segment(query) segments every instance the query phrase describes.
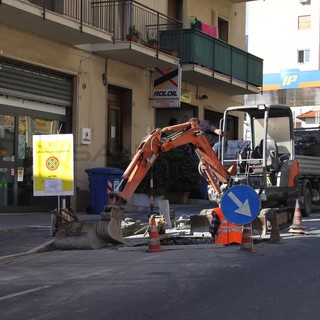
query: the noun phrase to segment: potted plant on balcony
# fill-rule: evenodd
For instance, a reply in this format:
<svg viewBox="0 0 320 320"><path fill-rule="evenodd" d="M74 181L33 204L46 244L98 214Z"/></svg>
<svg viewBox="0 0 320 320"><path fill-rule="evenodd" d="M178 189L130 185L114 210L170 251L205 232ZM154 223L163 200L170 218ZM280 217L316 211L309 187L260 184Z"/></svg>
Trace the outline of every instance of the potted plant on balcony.
<svg viewBox="0 0 320 320"><path fill-rule="evenodd" d="M170 53L172 56L177 57L178 55L178 47L176 43L173 43L170 47Z"/></svg>
<svg viewBox="0 0 320 320"><path fill-rule="evenodd" d="M127 40L129 41L138 42L139 39L141 35L140 31L136 29L135 25L133 25L129 27L129 32L126 37Z"/></svg>
<svg viewBox="0 0 320 320"><path fill-rule="evenodd" d="M148 40L148 46L152 48L152 49L159 50L159 44L157 39L153 38L152 38Z"/></svg>

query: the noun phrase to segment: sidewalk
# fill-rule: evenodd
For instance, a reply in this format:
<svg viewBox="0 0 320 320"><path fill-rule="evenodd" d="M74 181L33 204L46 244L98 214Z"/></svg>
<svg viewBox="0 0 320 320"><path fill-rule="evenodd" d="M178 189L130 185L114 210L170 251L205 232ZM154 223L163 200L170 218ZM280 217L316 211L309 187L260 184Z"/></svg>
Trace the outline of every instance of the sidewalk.
<svg viewBox="0 0 320 320"><path fill-rule="evenodd" d="M0 259L7 256L13 256L26 254L40 251L50 246L54 241L54 237L50 235L51 215L48 211L41 213L24 213L0 214ZM199 214L201 210L215 207L207 202L199 203L183 205L170 205L170 209L174 210L176 219L179 218L182 214L186 214L190 215L195 214ZM130 217L136 220L140 219L142 223L148 221L148 211L144 212L131 212L125 213L127 217ZM92 221L100 219L100 215L91 215L84 213L77 213L78 218L82 221Z"/></svg>

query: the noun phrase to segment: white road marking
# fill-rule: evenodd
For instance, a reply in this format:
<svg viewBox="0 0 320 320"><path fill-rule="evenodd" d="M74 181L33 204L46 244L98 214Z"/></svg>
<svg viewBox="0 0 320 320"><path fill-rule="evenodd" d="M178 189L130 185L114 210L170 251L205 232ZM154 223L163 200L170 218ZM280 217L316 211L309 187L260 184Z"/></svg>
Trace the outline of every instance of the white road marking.
<svg viewBox="0 0 320 320"><path fill-rule="evenodd" d="M0 301L5 300L12 298L30 293L41 290L51 287L49 286L41 286L43 287L39 287L23 291L15 293L1 297L0 296Z"/></svg>

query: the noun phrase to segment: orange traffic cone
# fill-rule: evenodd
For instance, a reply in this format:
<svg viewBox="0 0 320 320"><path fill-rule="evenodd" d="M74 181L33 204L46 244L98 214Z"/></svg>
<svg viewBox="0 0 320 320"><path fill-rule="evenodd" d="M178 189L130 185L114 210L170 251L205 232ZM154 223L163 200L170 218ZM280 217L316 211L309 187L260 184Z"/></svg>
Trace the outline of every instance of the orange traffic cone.
<svg viewBox="0 0 320 320"><path fill-rule="evenodd" d="M240 251L252 252L253 250L253 245L251 237L251 227L250 225L246 225L243 227L242 238L240 249Z"/></svg>
<svg viewBox="0 0 320 320"><path fill-rule="evenodd" d="M272 214L271 229L270 242L273 243L280 243L281 241L281 239L279 227L278 211L276 210L274 210Z"/></svg>
<svg viewBox="0 0 320 320"><path fill-rule="evenodd" d="M298 198L296 201L295 210L294 214L293 223L290 228L288 232L292 233L305 234L305 228L306 228L302 223L301 210Z"/></svg>
<svg viewBox="0 0 320 320"><path fill-rule="evenodd" d="M150 237L149 250L148 248L147 252L161 252L165 250L161 248L158 231L157 229L156 220L154 216L151 217L150 227L149 234L150 232Z"/></svg>

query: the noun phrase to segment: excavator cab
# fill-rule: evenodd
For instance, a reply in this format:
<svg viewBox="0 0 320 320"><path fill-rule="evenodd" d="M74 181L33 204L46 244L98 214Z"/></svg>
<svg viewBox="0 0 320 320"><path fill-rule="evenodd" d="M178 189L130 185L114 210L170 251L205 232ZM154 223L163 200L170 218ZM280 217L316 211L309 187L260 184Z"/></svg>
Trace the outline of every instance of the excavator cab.
<svg viewBox="0 0 320 320"><path fill-rule="evenodd" d="M236 119L239 126L239 136L242 138L231 143L225 140L227 136L222 137L222 148L221 161L224 167L228 166L232 162L237 163L237 174L232 178L236 183L249 185L254 188L259 195L262 202L278 201L279 195L279 187L286 185L289 183L291 169L294 161L294 151L293 118L291 110L288 106L280 105L266 105L262 105L234 107L227 108L224 114L223 125L223 129L225 133L230 126L228 121Z"/></svg>

